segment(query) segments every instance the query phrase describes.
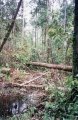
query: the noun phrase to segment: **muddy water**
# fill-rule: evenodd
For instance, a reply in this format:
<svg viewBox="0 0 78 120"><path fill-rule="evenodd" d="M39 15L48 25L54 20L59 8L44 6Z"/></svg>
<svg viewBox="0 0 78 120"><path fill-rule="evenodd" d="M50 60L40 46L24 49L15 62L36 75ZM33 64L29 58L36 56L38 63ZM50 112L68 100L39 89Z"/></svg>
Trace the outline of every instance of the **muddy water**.
<svg viewBox="0 0 78 120"><path fill-rule="evenodd" d="M28 107L27 100L26 102L25 97L18 96L20 97L16 96L3 95L1 99L0 97L0 116L3 117L11 116L22 113L27 111ZM12 97L13 97L13 98L12 99ZM14 97L15 97L15 98L14 99Z"/></svg>
<svg viewBox="0 0 78 120"><path fill-rule="evenodd" d="M15 115L19 115L19 114L27 112L28 110L31 106L35 106L38 105L39 102L42 96L43 98L44 94L38 92L38 93L35 91L31 92L33 93L26 93L22 95L18 93L10 93L6 94L5 92L5 94L1 94L0 97L0 117L5 118L9 116L10 117Z"/></svg>

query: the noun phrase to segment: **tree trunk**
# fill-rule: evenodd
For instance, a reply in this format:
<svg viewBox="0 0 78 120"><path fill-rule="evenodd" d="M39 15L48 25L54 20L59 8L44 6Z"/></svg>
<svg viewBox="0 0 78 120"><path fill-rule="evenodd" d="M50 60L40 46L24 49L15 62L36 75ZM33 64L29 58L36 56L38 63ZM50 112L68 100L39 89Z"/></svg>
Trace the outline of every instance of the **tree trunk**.
<svg viewBox="0 0 78 120"><path fill-rule="evenodd" d="M43 35L44 31L42 26L42 53L44 50L44 42Z"/></svg>
<svg viewBox="0 0 78 120"><path fill-rule="evenodd" d="M18 6L15 14L12 20L12 21L11 25L10 25L8 30L6 34L0 47L0 53L2 51L3 47L8 39L11 32L13 28L16 18L20 8L22 1L23 0L20 0L18 4Z"/></svg>
<svg viewBox="0 0 78 120"><path fill-rule="evenodd" d="M24 38L24 30L25 24L24 11L24 0L23 0L22 5L22 16L23 14L22 23L22 38ZM22 40L22 46L23 44L24 40L23 42Z"/></svg>
<svg viewBox="0 0 78 120"><path fill-rule="evenodd" d="M75 0L75 12L74 25L74 33L73 46L73 78L78 78L78 0Z"/></svg>
<svg viewBox="0 0 78 120"><path fill-rule="evenodd" d="M44 33L44 48L46 48L46 28L45 26Z"/></svg>
<svg viewBox="0 0 78 120"><path fill-rule="evenodd" d="M47 39L47 63L52 63L52 49L51 46L52 48L51 43L51 39L49 39L51 38Z"/></svg>
<svg viewBox="0 0 78 120"><path fill-rule="evenodd" d="M66 32L66 28L67 18L67 0L62 1L64 2L64 10L65 8L64 13L64 32Z"/></svg>
<svg viewBox="0 0 78 120"><path fill-rule="evenodd" d="M37 42L36 44L37 41L36 39L37 37L37 29L35 25L35 49L36 47Z"/></svg>

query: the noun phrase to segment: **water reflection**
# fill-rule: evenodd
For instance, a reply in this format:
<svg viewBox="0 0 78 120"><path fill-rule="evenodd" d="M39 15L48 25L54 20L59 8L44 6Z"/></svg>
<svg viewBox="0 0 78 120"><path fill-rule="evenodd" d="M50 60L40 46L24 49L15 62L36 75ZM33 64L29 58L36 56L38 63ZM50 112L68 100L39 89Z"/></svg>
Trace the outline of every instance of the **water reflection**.
<svg viewBox="0 0 78 120"><path fill-rule="evenodd" d="M15 98L12 98L12 96L6 96L6 95L2 96L2 98L0 98L0 117L14 116L13 115L16 115L21 113L23 113L27 111L27 108L28 108L28 104L27 104L27 101L23 97L20 96L18 97L18 96L15 96ZM1 96L0 96L1 97ZM14 97L14 96L13 97ZM11 97L11 98L10 97ZM20 98L20 99L19 99Z"/></svg>

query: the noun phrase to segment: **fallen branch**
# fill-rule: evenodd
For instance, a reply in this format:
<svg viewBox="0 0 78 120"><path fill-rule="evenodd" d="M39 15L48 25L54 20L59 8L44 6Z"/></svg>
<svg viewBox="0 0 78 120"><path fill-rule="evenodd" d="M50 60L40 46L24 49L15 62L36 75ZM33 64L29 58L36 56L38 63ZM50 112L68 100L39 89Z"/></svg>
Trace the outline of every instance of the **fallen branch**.
<svg viewBox="0 0 78 120"><path fill-rule="evenodd" d="M17 83L4 83L3 89L4 88L8 88L9 87L14 88L12 87L23 88L33 88L40 89L44 89L46 87L42 85L24 85Z"/></svg>
<svg viewBox="0 0 78 120"><path fill-rule="evenodd" d="M34 81L39 79L47 73L45 73L37 77L32 79L33 80L27 81L21 84L22 85L28 84Z"/></svg>
<svg viewBox="0 0 78 120"><path fill-rule="evenodd" d="M31 63L27 63L27 65L31 65L43 67L56 69L60 70L69 71L67 72L72 72L72 66L65 65L61 64L51 64L38 62L29 62Z"/></svg>

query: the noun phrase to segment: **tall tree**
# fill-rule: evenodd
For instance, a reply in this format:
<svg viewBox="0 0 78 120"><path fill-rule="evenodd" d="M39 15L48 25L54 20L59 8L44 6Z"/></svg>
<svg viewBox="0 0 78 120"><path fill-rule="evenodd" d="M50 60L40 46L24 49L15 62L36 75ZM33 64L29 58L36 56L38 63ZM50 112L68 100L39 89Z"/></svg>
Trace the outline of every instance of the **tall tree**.
<svg viewBox="0 0 78 120"><path fill-rule="evenodd" d="M75 12L74 25L74 33L73 46L73 78L77 77L78 79L78 0L75 0L75 10L74 14Z"/></svg>
<svg viewBox="0 0 78 120"><path fill-rule="evenodd" d="M48 7L47 9L48 5L48 0L40 0L34 1L34 0L32 1L35 2L36 6L33 11L32 13L33 19L34 17L33 21L35 28L40 27L41 27L43 33L42 36L43 34L42 40L42 44L43 42L44 46L46 45L46 41L47 27L48 19L47 15ZM44 39L43 40L43 38L44 38Z"/></svg>
<svg viewBox="0 0 78 120"><path fill-rule="evenodd" d="M16 19L18 13L22 2L22 0L20 0L17 7L15 15L13 17L11 25L10 25L8 30L6 34L0 47L0 53L2 51L3 47L7 41L12 30Z"/></svg>

